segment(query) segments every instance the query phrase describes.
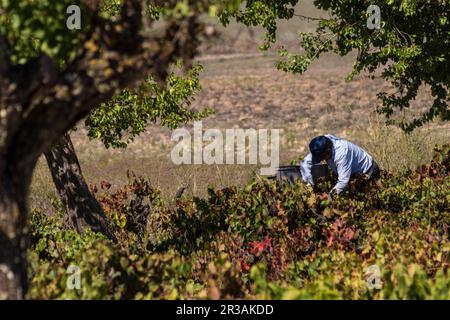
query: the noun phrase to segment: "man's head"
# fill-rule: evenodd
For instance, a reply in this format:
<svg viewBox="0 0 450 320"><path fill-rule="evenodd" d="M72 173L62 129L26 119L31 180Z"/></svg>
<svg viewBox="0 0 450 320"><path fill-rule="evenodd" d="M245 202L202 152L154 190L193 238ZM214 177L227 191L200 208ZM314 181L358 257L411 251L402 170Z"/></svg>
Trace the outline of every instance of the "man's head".
<svg viewBox="0 0 450 320"><path fill-rule="evenodd" d="M312 155L312 163L315 164L319 163L324 160L328 160L331 158L332 152L332 141L328 138L324 136L318 136L311 140L310 145L309 143L309 148Z"/></svg>

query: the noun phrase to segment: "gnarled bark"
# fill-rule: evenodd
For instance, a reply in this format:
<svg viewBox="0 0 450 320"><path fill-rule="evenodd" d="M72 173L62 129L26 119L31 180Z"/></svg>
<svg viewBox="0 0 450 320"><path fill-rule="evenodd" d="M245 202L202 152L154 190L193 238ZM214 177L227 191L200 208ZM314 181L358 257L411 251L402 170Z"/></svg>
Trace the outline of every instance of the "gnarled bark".
<svg viewBox="0 0 450 320"><path fill-rule="evenodd" d="M44 153L54 183L59 196L67 212L67 219L70 226L79 233L83 233L85 228L89 228L96 232L101 232L111 239L114 238L109 228L107 219L100 205L91 192L83 176L79 162L69 134L65 133L53 146L50 150Z"/></svg>
<svg viewBox="0 0 450 320"><path fill-rule="evenodd" d="M26 225L27 217L27 205L26 201L31 177L31 166L25 167L6 165L4 162L0 164L0 299L20 299L24 297L27 289L27 266L26 259L28 243L28 237Z"/></svg>

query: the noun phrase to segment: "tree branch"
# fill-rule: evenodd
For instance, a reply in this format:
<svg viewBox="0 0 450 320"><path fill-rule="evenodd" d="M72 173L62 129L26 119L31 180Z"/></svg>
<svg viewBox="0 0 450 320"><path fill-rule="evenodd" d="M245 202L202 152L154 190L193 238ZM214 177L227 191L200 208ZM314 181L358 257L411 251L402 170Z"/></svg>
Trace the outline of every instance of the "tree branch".
<svg viewBox="0 0 450 320"><path fill-rule="evenodd" d="M116 23L94 16L92 32L86 39L76 58L62 71L58 71L51 59L44 55L20 67L7 65L7 82L1 82L0 108L10 108L14 105L16 110L15 122L12 110L7 110L7 126L16 129L8 132L8 141L13 142L14 158L25 162L33 161L49 148L56 139L72 127L93 108L106 101L123 88L131 86L150 72L161 82L166 78L169 65L180 57L185 63L189 63L197 52L199 25L196 15L176 20L167 21L164 33L145 38L141 37L142 17L141 0L126 0L123 5L120 20ZM30 80L30 75L34 75Z"/></svg>

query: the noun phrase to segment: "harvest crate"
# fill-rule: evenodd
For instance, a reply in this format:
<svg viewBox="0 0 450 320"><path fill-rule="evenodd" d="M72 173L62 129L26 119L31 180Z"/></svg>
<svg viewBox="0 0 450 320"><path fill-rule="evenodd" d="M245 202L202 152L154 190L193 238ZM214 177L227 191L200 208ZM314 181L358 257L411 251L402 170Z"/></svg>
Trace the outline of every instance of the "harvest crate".
<svg viewBox="0 0 450 320"><path fill-rule="evenodd" d="M300 170L300 165L289 165L287 166L280 166L277 170L277 175L267 177L272 180L282 181L286 181L290 184L294 184L298 181L302 181L302 176ZM325 164L318 164L312 166L311 173L313 177L313 181L316 182L320 178L329 176L329 167Z"/></svg>

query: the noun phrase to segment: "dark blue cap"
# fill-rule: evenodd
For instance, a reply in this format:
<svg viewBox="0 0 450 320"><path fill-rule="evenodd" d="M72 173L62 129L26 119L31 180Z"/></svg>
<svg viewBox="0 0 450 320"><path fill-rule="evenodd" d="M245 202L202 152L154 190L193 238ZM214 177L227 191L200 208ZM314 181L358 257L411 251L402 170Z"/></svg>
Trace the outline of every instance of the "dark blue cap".
<svg viewBox="0 0 450 320"><path fill-rule="evenodd" d="M310 145L309 143L309 148L312 155L312 163L315 164L320 163L322 160L325 152L332 144L331 140L328 138L324 136L318 136L311 140Z"/></svg>

